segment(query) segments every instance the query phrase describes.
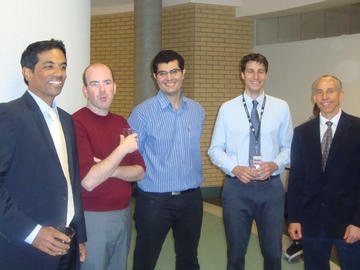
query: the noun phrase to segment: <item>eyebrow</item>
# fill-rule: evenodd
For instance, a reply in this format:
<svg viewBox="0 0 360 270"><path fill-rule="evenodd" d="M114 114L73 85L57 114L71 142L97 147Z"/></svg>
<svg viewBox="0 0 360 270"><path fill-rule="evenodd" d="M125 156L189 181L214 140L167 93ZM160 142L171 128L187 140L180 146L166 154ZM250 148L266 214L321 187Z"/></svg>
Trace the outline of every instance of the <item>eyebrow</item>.
<svg viewBox="0 0 360 270"><path fill-rule="evenodd" d="M176 68L172 68L168 70L161 69L161 71L159 68L158 72L162 71L166 71L177 70L181 70L180 67L174 67Z"/></svg>
<svg viewBox="0 0 360 270"><path fill-rule="evenodd" d="M53 61L49 60L47 62L46 60L43 64L45 65L46 64L57 64ZM66 61L61 63L60 62L60 67L62 65L66 65L67 67L67 62Z"/></svg>
<svg viewBox="0 0 360 270"><path fill-rule="evenodd" d="M102 80L102 82L111 81L113 80L109 78L110 79L106 79ZM89 82L99 82L99 80L92 80Z"/></svg>

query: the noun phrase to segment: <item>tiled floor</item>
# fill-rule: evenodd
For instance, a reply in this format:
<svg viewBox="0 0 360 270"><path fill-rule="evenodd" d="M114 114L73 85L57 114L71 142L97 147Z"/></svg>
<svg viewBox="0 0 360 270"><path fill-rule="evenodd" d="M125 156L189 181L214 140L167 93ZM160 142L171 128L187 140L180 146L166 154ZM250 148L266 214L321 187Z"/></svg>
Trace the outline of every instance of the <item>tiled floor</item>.
<svg viewBox="0 0 360 270"><path fill-rule="evenodd" d="M221 204L222 206L221 198L219 197L208 197L204 198L205 205L204 208L205 210L206 208L212 213L217 216L222 217ZM283 241L283 249L284 251L291 245L292 241L289 236L287 230L288 222L287 224L287 219L285 218L284 230ZM330 260L330 264L331 270L340 270L340 268L337 264L333 262L334 260L336 263L337 259L337 255L334 247L332 250L332 254L333 261ZM257 235L257 231L256 226L257 225L253 224L253 233ZM218 209L216 210L211 210L211 211L208 209ZM212 205L219 206L217 207L213 207ZM206 207L206 203L208 204ZM283 269L285 269L284 266Z"/></svg>

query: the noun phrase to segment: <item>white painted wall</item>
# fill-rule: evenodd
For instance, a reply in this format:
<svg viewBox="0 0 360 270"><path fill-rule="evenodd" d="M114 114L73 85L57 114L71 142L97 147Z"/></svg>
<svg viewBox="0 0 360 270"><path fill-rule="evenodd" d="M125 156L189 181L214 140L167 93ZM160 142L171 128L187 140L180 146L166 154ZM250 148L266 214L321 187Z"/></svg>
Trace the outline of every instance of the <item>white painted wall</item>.
<svg viewBox="0 0 360 270"><path fill-rule="evenodd" d="M27 88L22 78L20 62L21 55L24 50L30 43L41 40L51 39L51 38L63 40L66 46L68 63L67 78L62 93L55 99L58 105L70 113L74 112L85 104L85 100L82 95L81 90L82 83L81 80L82 72L89 63L90 59L90 0L63 0L59 1L53 0L11 0L13 1L3 1L0 19L1 38L0 47L0 58L2 62L0 66L0 102L5 102L16 98L22 95Z"/></svg>
<svg viewBox="0 0 360 270"><path fill-rule="evenodd" d="M359 51L360 45L360 34L352 35L303 41L256 46L254 48L254 52L258 52L263 54L267 57L269 64L268 80L265 86L265 91L269 94L286 100L289 104L292 115L294 127L305 121L310 116L312 111L311 94L311 85L315 79L324 74L331 74L337 76L343 83L343 88L345 92L345 96L342 105L343 110L360 118L360 55Z"/></svg>
<svg viewBox="0 0 360 270"><path fill-rule="evenodd" d="M270 1L256 0L243 0L241 6L237 7L236 12L237 17L251 16L255 16L261 14L265 14L275 12L302 7L320 3L328 1L326 0L294 0L290 1L286 0L274 0Z"/></svg>

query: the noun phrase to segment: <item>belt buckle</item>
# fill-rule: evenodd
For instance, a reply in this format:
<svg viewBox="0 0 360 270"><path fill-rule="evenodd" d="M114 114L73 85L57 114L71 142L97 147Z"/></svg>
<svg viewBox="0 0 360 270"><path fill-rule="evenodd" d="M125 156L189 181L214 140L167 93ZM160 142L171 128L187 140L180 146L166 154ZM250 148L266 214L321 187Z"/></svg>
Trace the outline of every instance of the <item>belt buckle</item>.
<svg viewBox="0 0 360 270"><path fill-rule="evenodd" d="M173 196L176 196L181 194L181 191L175 191L171 192L172 197Z"/></svg>

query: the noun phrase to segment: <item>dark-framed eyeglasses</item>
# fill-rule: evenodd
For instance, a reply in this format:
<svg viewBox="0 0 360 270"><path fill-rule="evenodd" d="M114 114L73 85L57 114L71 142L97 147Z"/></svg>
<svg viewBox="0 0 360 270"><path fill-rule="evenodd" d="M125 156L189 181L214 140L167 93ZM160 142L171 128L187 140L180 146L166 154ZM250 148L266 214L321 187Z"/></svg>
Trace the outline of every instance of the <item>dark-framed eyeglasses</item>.
<svg viewBox="0 0 360 270"><path fill-rule="evenodd" d="M173 68L175 69L171 69L170 71L164 71L162 70L157 72L157 76L161 78L167 77L169 73L171 76L175 76L180 74L181 72L182 74L182 70L177 68Z"/></svg>

